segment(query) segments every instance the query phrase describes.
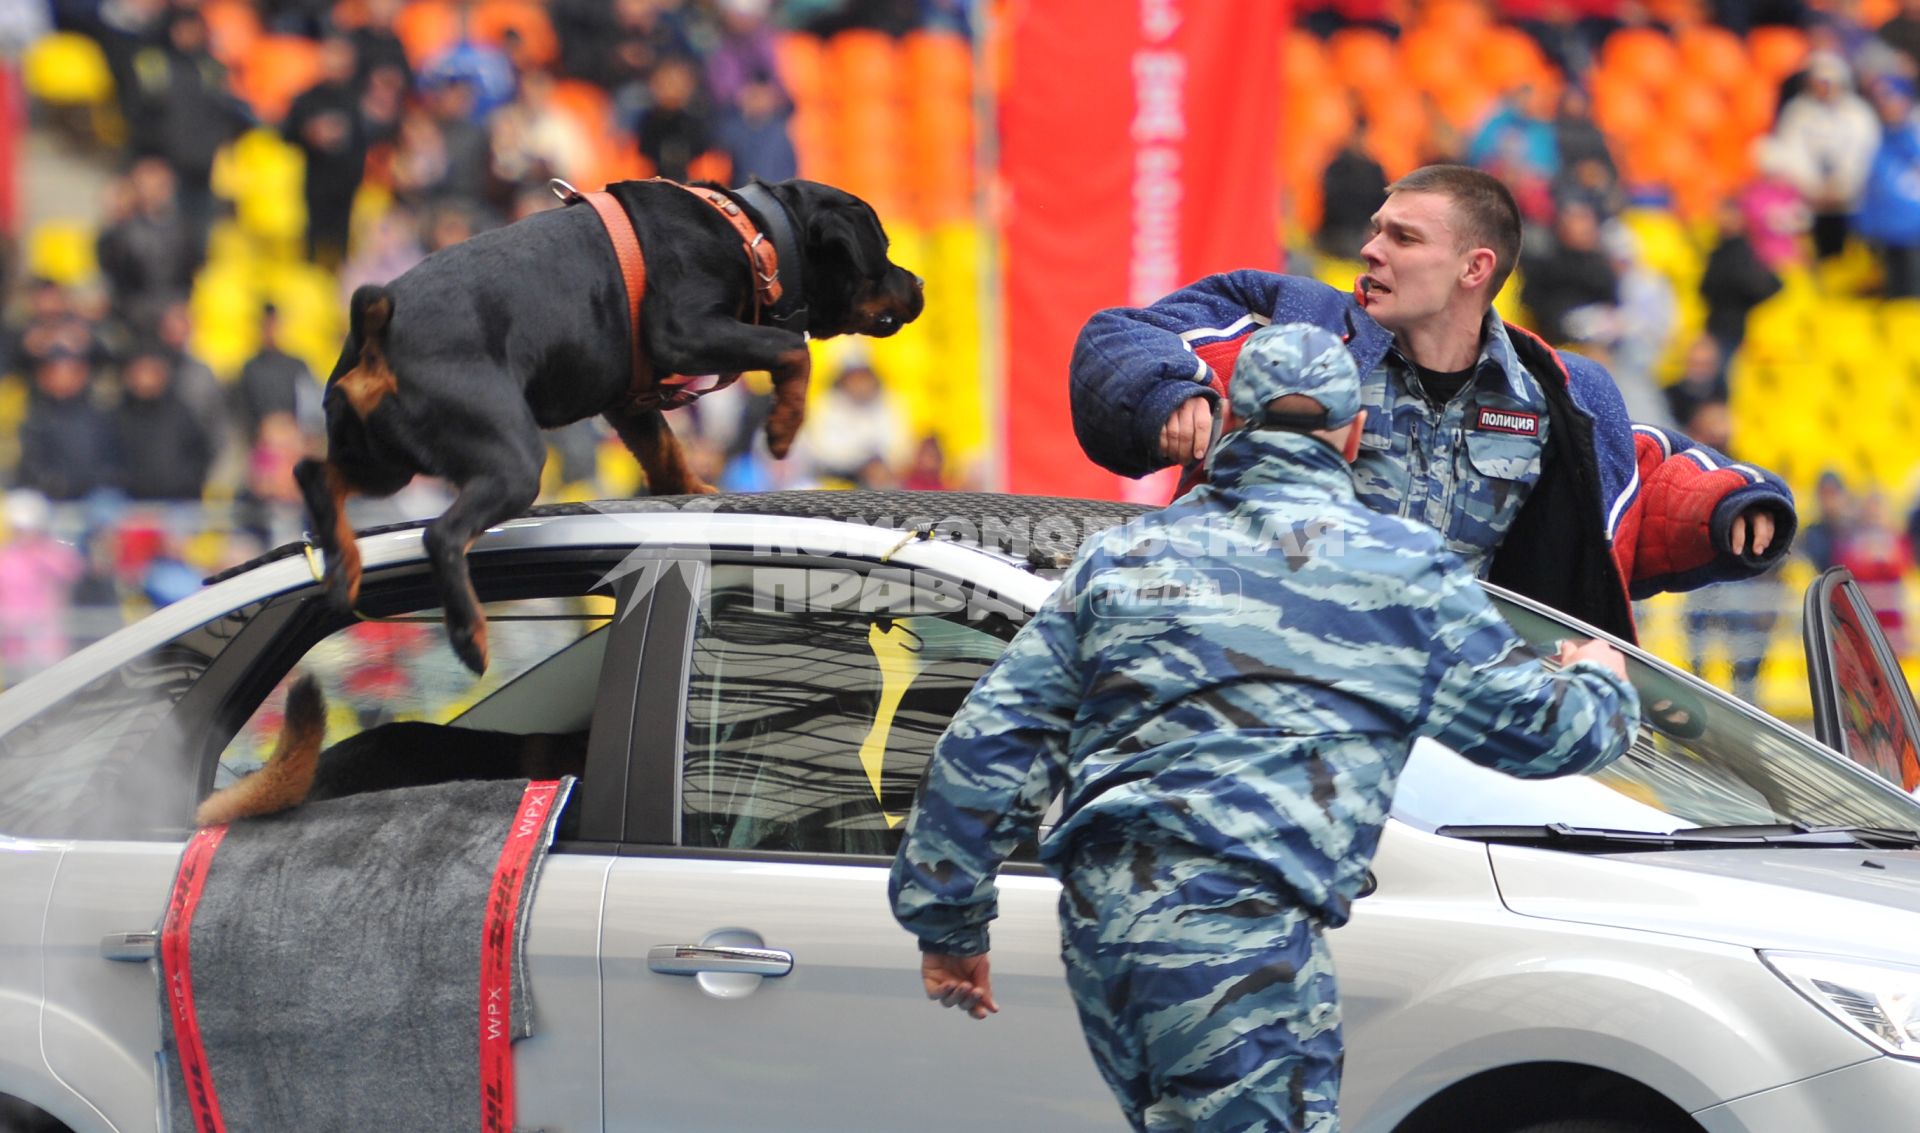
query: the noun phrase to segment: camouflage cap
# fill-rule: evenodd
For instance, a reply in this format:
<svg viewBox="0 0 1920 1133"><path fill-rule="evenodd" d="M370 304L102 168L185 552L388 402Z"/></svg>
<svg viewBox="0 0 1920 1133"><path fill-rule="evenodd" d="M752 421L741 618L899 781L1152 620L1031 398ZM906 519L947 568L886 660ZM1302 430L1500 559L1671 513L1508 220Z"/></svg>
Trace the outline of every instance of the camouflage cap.
<svg viewBox="0 0 1920 1133"><path fill-rule="evenodd" d="M1261 418L1268 403L1287 395L1298 394L1310 397L1327 411L1325 428L1338 428L1353 420L1360 410L1360 377L1348 349L1337 334L1306 322L1267 326L1252 334L1240 351L1229 385L1230 408L1237 418L1252 425Z"/></svg>

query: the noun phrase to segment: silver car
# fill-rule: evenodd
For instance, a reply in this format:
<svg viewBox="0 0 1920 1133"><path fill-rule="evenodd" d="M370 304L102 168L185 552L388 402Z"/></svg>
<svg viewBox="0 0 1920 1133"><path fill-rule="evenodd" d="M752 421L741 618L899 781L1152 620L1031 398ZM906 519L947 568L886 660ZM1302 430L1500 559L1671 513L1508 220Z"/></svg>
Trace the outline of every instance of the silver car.
<svg viewBox="0 0 1920 1133"><path fill-rule="evenodd" d="M519 1127L549 1130L1116 1130L1122 1123L1083 1046L1057 958L1056 884L1028 859L1008 867L993 952L1001 1015L977 1024L922 998L913 941L891 921L886 871L932 743L973 682L1052 587L1063 558L1083 537L1138 508L1030 498L908 493L782 493L545 509L492 530L472 549L473 573L492 625L492 669L477 687L444 645L416 524L363 534L365 622L334 615L321 600L318 559L296 547L266 557L0 695L0 1129L155 1130L161 1020L150 947L198 799L259 763L275 731L280 691L296 668L320 675L336 705L332 739L393 716L518 731L591 730L587 770L537 888L528 943L539 1033L515 1046ZM1348 1133L1905 1133L1920 1106L1920 830L1912 700L1864 604L1836 577L1808 596L1821 744L1630 648L1647 717L1629 756L1591 778L1525 783L1478 769L1437 746L1416 750L1353 922L1333 935L1349 1048L1341 1111ZM1592 633L1523 599L1494 592L1516 629L1539 644ZM722 957L789 956L756 972L650 961L657 946L693 944Z"/></svg>

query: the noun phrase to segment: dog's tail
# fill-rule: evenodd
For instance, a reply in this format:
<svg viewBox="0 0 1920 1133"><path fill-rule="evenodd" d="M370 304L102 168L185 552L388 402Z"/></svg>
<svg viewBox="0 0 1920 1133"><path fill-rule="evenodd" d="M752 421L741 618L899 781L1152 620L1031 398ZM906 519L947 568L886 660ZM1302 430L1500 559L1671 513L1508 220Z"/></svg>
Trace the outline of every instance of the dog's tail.
<svg viewBox="0 0 1920 1133"><path fill-rule="evenodd" d="M312 788L324 739L326 701L317 678L310 674L300 677L288 693L282 730L275 749L267 763L244 779L209 796L196 811L196 824L203 827L225 823L241 818L273 813L300 804Z"/></svg>

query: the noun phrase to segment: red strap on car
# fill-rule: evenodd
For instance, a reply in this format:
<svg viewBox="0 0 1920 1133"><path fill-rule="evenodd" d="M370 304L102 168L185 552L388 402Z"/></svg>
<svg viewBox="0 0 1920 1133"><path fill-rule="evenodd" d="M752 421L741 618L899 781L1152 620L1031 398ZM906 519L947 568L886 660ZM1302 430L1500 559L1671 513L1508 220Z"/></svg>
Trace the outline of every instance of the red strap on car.
<svg viewBox="0 0 1920 1133"><path fill-rule="evenodd" d="M495 866L483 929L479 997L479 1036L482 1133L512 1133L515 1107L512 1055L511 1005L512 945L518 930L517 917L531 859L545 828L559 785L554 781L530 781Z"/></svg>
<svg viewBox="0 0 1920 1133"><path fill-rule="evenodd" d="M182 856L162 930L160 943L167 980L166 999L173 1023L178 1057L189 1106L198 1133L225 1133L225 1127L207 1061L194 1004L190 964L191 926L216 849L229 830L225 824L200 829L190 840Z"/></svg>

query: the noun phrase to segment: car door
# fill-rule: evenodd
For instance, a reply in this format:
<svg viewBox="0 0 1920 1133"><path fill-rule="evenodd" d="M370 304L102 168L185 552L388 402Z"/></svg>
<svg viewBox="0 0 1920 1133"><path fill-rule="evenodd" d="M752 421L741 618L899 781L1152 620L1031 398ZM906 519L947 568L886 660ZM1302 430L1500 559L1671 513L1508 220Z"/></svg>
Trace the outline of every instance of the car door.
<svg viewBox="0 0 1920 1133"><path fill-rule="evenodd" d="M650 723L636 728L635 781L621 853L608 875L603 942L608 1129L841 1131L851 1128L1096 1130L1118 1128L1120 1118L1085 1049L1062 976L1056 921L1057 885L1030 864L1004 874L991 955L1001 1014L982 1022L933 1006L920 991L916 942L893 922L886 894L889 864L934 739L1026 613L981 599L958 581L852 561L755 563L689 564L666 584L685 603L680 618L665 617L657 591L640 694Z"/></svg>
<svg viewBox="0 0 1920 1133"><path fill-rule="evenodd" d="M1822 574L1809 588L1804 603L1803 628L1817 739L1910 793L1920 786L1920 714L1896 655L1879 624L1878 617L1848 570L1835 566Z"/></svg>
<svg viewBox="0 0 1920 1133"><path fill-rule="evenodd" d="M591 593L622 552L476 557L474 579L490 615L493 661L483 682L473 682L444 644L428 579L418 568L368 575L358 609L386 620L342 621L326 610L315 589L272 602L185 692L161 701L161 682L191 654L177 645L117 670L102 686L148 689L157 717L108 738L138 790L130 793L109 781L102 802L129 804L105 823L98 814L65 849L47 913L44 938L46 1002L40 1036L47 1065L112 1128L124 1131L155 1128L161 1010L150 939L161 918L202 784L244 772L270 747L278 728L277 705L294 666L321 677L332 707L329 740L395 716L444 722L465 714L498 728L517 715L523 731L566 731L590 723L588 777L607 757L624 763L630 719L605 707L631 698L631 670L620 658L640 640L644 618L622 619L614 602ZM585 849L549 860L532 908L526 943L538 1017L536 1036L515 1046L520 1123L554 1131L601 1130L597 960L600 899L608 859ZM66 727L84 744L87 720L68 711ZM523 707L516 713L502 707L516 696ZM583 781L576 806L591 795Z"/></svg>

